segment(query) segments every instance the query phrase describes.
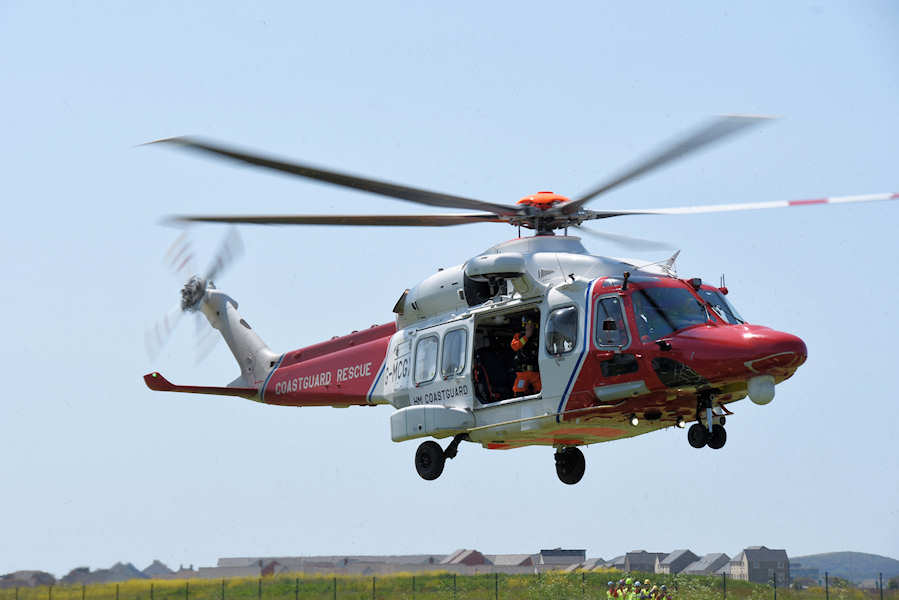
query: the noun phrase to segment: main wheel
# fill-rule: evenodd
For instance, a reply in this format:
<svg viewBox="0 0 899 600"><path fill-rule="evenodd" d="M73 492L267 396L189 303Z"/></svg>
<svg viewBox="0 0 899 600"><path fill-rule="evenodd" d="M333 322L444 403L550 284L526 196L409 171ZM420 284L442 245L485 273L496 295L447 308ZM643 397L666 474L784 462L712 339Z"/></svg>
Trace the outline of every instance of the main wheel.
<svg viewBox="0 0 899 600"><path fill-rule="evenodd" d="M709 442L709 433L706 427L698 422L690 426L688 430L688 443L694 448L702 448Z"/></svg>
<svg viewBox="0 0 899 600"><path fill-rule="evenodd" d="M555 462L557 475L562 482L566 484L571 485L578 483L584 475L585 469L585 459L583 453L576 447L566 447L555 454Z"/></svg>
<svg viewBox="0 0 899 600"><path fill-rule="evenodd" d="M415 466L418 474L425 480L435 480L441 475L445 464L445 459L443 450L437 442L429 440L424 442L417 448L415 459Z"/></svg>
<svg viewBox="0 0 899 600"><path fill-rule="evenodd" d="M720 449L725 445L727 437L725 427L719 424L714 424L707 443L710 448L715 449Z"/></svg>

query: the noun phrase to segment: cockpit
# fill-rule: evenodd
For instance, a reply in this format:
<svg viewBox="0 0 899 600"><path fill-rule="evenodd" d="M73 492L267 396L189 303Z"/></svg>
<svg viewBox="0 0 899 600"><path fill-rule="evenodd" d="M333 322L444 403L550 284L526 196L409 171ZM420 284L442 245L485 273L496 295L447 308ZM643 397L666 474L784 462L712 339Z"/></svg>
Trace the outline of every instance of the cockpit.
<svg viewBox="0 0 899 600"><path fill-rule="evenodd" d="M644 341L654 341L686 328L718 321L728 324L743 324L744 320L720 290L709 286L700 286L695 295L687 286L676 286L664 285L656 286L643 284L634 288L630 296L636 324L638 338Z"/></svg>

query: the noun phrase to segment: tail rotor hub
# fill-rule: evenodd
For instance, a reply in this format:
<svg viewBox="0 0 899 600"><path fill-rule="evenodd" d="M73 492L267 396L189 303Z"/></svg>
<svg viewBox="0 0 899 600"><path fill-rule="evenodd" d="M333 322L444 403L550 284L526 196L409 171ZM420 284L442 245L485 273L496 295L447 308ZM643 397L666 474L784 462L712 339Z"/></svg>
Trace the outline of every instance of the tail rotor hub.
<svg viewBox="0 0 899 600"><path fill-rule="evenodd" d="M207 288L207 284L206 280L194 274L183 287L181 291L181 308L185 311L192 311L196 310L206 293Z"/></svg>

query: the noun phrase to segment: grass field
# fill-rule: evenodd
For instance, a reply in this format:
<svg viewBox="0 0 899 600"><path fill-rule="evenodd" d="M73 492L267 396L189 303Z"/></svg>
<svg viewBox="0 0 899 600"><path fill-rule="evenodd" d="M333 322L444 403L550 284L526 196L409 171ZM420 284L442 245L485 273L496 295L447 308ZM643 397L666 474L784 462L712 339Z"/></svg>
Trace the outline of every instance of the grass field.
<svg viewBox="0 0 899 600"><path fill-rule="evenodd" d="M261 578L233 578L222 580L135 580L118 584L66 585L32 588L0 589L0 600L335 600L535 600L604 600L607 582L625 576L617 571L578 573L546 573L538 575L455 575L447 573L403 574L384 576L280 576ZM669 587L675 599L694 600L719 600L726 597L720 577L643 575L631 574ZM726 598L737 600L774 599L774 589L770 586L727 580ZM879 600L880 593L836 585L830 587L830 598L836 600ZM805 590L777 589L778 600L816 600L825 598L824 588L812 588ZM899 600L899 591L884 590L883 600Z"/></svg>

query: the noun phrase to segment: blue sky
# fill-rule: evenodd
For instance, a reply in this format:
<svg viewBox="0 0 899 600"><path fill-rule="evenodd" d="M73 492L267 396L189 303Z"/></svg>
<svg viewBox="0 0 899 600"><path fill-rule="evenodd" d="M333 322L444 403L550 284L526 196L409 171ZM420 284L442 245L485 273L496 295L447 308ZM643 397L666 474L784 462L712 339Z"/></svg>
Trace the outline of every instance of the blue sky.
<svg viewBox="0 0 899 600"><path fill-rule="evenodd" d="M160 259L178 232L158 224L169 213L420 212L427 208L250 170L140 143L181 133L202 135L322 165L460 195L507 203L544 188L574 196L664 140L717 113L779 114L780 120L597 199L592 208L644 208L898 191L899 8L890 2L574 4L550 8L542 3L394 3L325 5L293 3L0 3L3 234L1 238L4 398L0 404L3 492L0 496L0 572L37 567L62 575L74 566L104 567L116 561L212 564L218 556L446 552L462 546L489 552L529 552L544 547L577 547L607 558L631 549L735 552L750 544L784 547L790 555L853 549L899 557L899 406L893 397L897 331L896 229L899 202L698 216L621 218L601 224L612 232L670 241L681 249L680 274L715 280L725 272L733 301L748 320L797 334L808 343L809 361L767 407L738 403L723 451L695 451L679 429L586 449L587 474L574 488L557 482L549 448L497 452L466 444L438 482L424 483L413 470L414 442L395 444L388 437L389 407L339 410L266 407L237 399L150 393L140 376L156 368L177 382L222 386L238 374L224 343L195 367L191 326L184 325L153 362L143 350L143 330L176 301L181 283L166 272ZM440 267L453 265L516 233L502 224L442 229L242 228L247 254L218 284L239 301L242 313L276 352L389 320L398 294ZM194 230L196 243L208 257L225 230L209 226ZM587 239L594 253L620 253Z"/></svg>

